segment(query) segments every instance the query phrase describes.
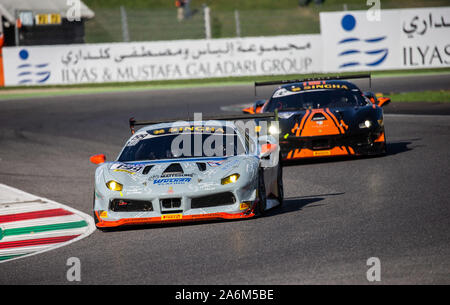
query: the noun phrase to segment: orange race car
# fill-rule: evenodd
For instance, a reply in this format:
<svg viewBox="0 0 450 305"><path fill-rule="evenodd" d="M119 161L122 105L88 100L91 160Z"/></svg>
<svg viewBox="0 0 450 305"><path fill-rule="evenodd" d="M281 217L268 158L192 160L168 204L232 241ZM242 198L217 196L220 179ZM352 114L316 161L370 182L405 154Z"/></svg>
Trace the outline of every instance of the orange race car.
<svg viewBox="0 0 450 305"><path fill-rule="evenodd" d="M386 153L386 141L382 107L389 103L390 99L386 97L377 97L371 92L363 92L354 84L345 80L360 78L370 78L370 74L363 75L339 76L299 80L258 82L254 86L280 85L268 100L258 100L252 107L243 109L243 112L252 114L270 112L278 112L279 120L278 130L271 130L279 134L282 160L289 160L307 158L352 155L377 155Z"/></svg>

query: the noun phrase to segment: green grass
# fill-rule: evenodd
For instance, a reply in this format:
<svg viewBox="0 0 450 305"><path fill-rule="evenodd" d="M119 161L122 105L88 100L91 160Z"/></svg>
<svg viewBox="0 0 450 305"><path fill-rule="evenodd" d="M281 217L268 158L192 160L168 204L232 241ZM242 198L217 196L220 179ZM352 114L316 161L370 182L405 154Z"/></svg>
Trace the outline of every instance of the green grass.
<svg viewBox="0 0 450 305"><path fill-rule="evenodd" d="M446 103L450 102L450 90L441 90L439 91L425 91L415 92L397 93L389 94L389 96L393 102L442 102Z"/></svg>
<svg viewBox="0 0 450 305"><path fill-rule="evenodd" d="M242 9L291 9L298 6L299 0L191 0L191 7L200 7L204 2L213 9L227 10ZM126 7L144 9L142 8L153 9L170 8L175 9L174 4L175 0L114 0L82 0L85 4L92 8L113 8L122 5ZM381 8L391 8L437 6L448 5L448 1L442 0L381 0ZM317 8L326 9L338 7L342 8L345 2L349 9L362 9L367 8L365 0L327 0L320 6L315 5L313 0L307 8Z"/></svg>
<svg viewBox="0 0 450 305"><path fill-rule="evenodd" d="M326 0L323 5L315 5L313 0L308 6L300 7L297 0L191 0L191 9L194 13L192 17L181 22L177 21L174 0L86 0L85 2L96 14L95 18L86 22L86 42L90 43L123 41L119 6L124 6L127 13L128 25L131 41L175 40L180 39L199 39L205 37L202 4L207 3L211 9L212 38L227 38L236 36L236 29L234 11L239 10L242 37L257 36L271 36L293 34L314 34L320 32L319 13L323 11L340 11L344 9L344 2L348 10L365 10L369 8L364 0L348 0L344 1ZM420 0L416 1L404 0L381 0L381 8L396 8L436 6L448 6L450 2L446 0Z"/></svg>

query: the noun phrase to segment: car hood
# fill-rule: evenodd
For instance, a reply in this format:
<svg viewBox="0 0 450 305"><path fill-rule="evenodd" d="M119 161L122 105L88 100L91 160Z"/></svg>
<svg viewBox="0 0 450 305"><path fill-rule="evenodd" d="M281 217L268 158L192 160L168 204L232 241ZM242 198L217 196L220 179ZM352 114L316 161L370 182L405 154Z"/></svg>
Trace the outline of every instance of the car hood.
<svg viewBox="0 0 450 305"><path fill-rule="evenodd" d="M240 174L249 172L248 165L251 164L256 172L259 160L254 156L241 155L243 156L238 156L219 158L203 158L166 160L133 162L109 162L104 164L97 169L97 176L103 176L104 182L114 180L124 185L124 190L126 189L128 193L133 191L140 192L144 190L156 192L178 191L181 193L187 190L194 190L201 186L217 186L221 184L221 179L234 173Z"/></svg>
<svg viewBox="0 0 450 305"><path fill-rule="evenodd" d="M333 134L334 132L338 133L339 126L346 126L345 130L358 130L358 125L362 122L367 119L374 121L380 116L382 110L378 107L374 107L370 105L357 107L339 107L319 109L279 112L281 135L292 134L296 134L296 128L307 129L315 126L322 116L325 123L329 123L330 126L336 126L336 130L330 129L330 133Z"/></svg>

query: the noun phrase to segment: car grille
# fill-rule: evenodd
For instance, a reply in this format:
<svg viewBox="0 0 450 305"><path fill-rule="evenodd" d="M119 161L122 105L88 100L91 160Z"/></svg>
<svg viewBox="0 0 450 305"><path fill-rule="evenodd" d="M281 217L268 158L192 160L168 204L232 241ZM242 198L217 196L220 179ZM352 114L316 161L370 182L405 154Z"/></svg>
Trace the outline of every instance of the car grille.
<svg viewBox="0 0 450 305"><path fill-rule="evenodd" d="M149 211L153 211L152 201L131 200L127 199L113 199L110 203L110 210L116 212L132 212Z"/></svg>
<svg viewBox="0 0 450 305"><path fill-rule="evenodd" d="M316 150L317 149L329 149L330 147L330 143L329 139L316 139L318 140L313 140L311 141L311 145L312 149Z"/></svg>
<svg viewBox="0 0 450 305"><path fill-rule="evenodd" d="M205 196L193 198L191 200L191 208L201 208L218 206L235 204L236 200L235 196L230 192L223 192L225 193L221 193Z"/></svg>
<svg viewBox="0 0 450 305"><path fill-rule="evenodd" d="M360 134L355 134L332 136L310 137L293 137L286 141L281 141L281 147L284 151L292 149L307 149L316 150L331 149L337 146L350 146L355 147L367 145L371 144L375 138L375 134L364 133Z"/></svg>
<svg viewBox="0 0 450 305"><path fill-rule="evenodd" d="M163 209L167 209L180 208L181 206L181 198L167 198L165 199L161 199L160 202L161 206Z"/></svg>

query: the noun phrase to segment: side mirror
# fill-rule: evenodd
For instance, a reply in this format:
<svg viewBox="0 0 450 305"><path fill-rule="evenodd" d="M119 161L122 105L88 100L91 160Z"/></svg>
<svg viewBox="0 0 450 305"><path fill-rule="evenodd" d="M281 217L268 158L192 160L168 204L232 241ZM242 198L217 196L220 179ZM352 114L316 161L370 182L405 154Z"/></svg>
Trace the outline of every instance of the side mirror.
<svg viewBox="0 0 450 305"><path fill-rule="evenodd" d="M252 114L259 113L263 105L265 104L266 100L257 100L252 107L250 107L243 109L243 113Z"/></svg>
<svg viewBox="0 0 450 305"><path fill-rule="evenodd" d="M280 148L279 147L277 139L271 135L263 135L258 138L258 144L260 148L260 157L263 158L269 156L273 152Z"/></svg>
<svg viewBox="0 0 450 305"><path fill-rule="evenodd" d="M363 95L369 99L371 103L376 104L376 101L377 99L374 93L372 92L366 92L362 93L365 94Z"/></svg>
<svg viewBox="0 0 450 305"><path fill-rule="evenodd" d="M265 104L266 100L257 100L254 104L254 111L255 113L259 113L264 104Z"/></svg>
<svg viewBox="0 0 450 305"><path fill-rule="evenodd" d="M254 109L254 108L252 105L251 107L245 108L242 110L244 114L255 114Z"/></svg>
<svg viewBox="0 0 450 305"><path fill-rule="evenodd" d="M94 164L101 164L105 162L106 160L106 158L104 154L97 154L99 155L94 155L90 157L90 162Z"/></svg>
<svg viewBox="0 0 450 305"><path fill-rule="evenodd" d="M382 107L388 105L391 101L392 100L388 97L380 97L379 96L377 105L380 107Z"/></svg>
<svg viewBox="0 0 450 305"><path fill-rule="evenodd" d="M274 144L266 143L268 144L263 144L261 147L260 158L264 158L269 157L271 153L277 150L278 146L278 144Z"/></svg>
<svg viewBox="0 0 450 305"><path fill-rule="evenodd" d="M260 166L264 168L271 168L278 165L279 161L279 157L280 147L276 138L270 135L265 135L258 138Z"/></svg>

